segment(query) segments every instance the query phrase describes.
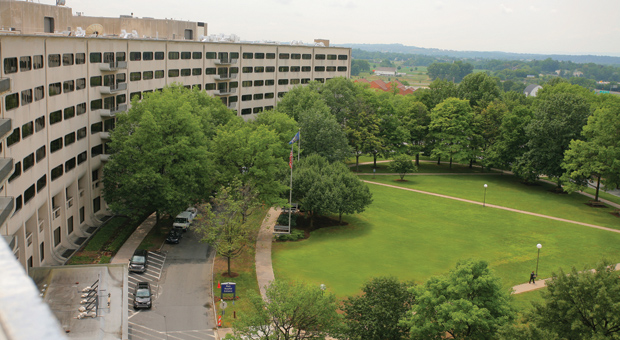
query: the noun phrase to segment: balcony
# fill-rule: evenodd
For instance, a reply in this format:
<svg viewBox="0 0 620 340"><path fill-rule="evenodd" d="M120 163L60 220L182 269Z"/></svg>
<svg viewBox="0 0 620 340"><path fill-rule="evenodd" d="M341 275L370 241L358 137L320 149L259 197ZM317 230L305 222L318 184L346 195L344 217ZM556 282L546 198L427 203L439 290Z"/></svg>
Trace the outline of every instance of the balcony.
<svg viewBox="0 0 620 340"><path fill-rule="evenodd" d="M108 154L101 154L100 157L102 158L100 158L102 162L108 162L110 158L110 155Z"/></svg>
<svg viewBox="0 0 620 340"><path fill-rule="evenodd" d="M101 72L111 72L127 68L127 62L125 61L116 61L118 62L105 63L101 63L99 67Z"/></svg>
<svg viewBox="0 0 620 340"><path fill-rule="evenodd" d="M12 214L14 206L14 201L13 197L0 197L0 225L4 224L8 217Z"/></svg>
<svg viewBox="0 0 620 340"><path fill-rule="evenodd" d="M214 75L214 79L217 81L225 81L233 79L236 79L238 75L237 73L231 73L233 74L225 75L218 75L220 74Z"/></svg>
<svg viewBox="0 0 620 340"><path fill-rule="evenodd" d="M128 108L127 104L122 104L112 108L107 108L96 110L95 113L99 113L102 118L108 118L115 117L116 114L122 112L126 112Z"/></svg>
<svg viewBox="0 0 620 340"><path fill-rule="evenodd" d="M237 92L237 88L233 88L228 90L224 89L216 90L213 94L216 96L224 96L234 94Z"/></svg>
<svg viewBox="0 0 620 340"><path fill-rule="evenodd" d="M108 86L101 86L100 89L100 93L103 94L114 94L119 92L124 91L127 89L127 83L117 83L119 84Z"/></svg>
<svg viewBox="0 0 620 340"><path fill-rule="evenodd" d="M32 243L33 237L32 233L31 232L27 232L26 239L27 243L27 247L30 247Z"/></svg>
<svg viewBox="0 0 620 340"><path fill-rule="evenodd" d="M68 199L67 200L66 202L67 210L73 206L74 202L73 197L72 197Z"/></svg>
<svg viewBox="0 0 620 340"><path fill-rule="evenodd" d="M54 220L60 217L60 207L53 207L52 219Z"/></svg>
<svg viewBox="0 0 620 340"><path fill-rule="evenodd" d="M0 140L5 138L8 134L12 132L12 124L11 119L0 119Z"/></svg>
<svg viewBox="0 0 620 340"><path fill-rule="evenodd" d="M11 82L10 78L0 78L0 95L11 91Z"/></svg>
<svg viewBox="0 0 620 340"><path fill-rule="evenodd" d="M239 59L230 59L224 58L222 59L216 60L214 61L215 65L228 65L237 64L238 60Z"/></svg>
<svg viewBox="0 0 620 340"><path fill-rule="evenodd" d="M232 102L234 103L229 103L227 106L227 108L233 110L237 110L237 102Z"/></svg>
<svg viewBox="0 0 620 340"><path fill-rule="evenodd" d="M0 158L0 184L4 183L12 173L14 169L14 165L13 160L12 158Z"/></svg>
<svg viewBox="0 0 620 340"><path fill-rule="evenodd" d="M107 132L103 131L105 132L100 132L99 134L102 140L110 140L110 132Z"/></svg>

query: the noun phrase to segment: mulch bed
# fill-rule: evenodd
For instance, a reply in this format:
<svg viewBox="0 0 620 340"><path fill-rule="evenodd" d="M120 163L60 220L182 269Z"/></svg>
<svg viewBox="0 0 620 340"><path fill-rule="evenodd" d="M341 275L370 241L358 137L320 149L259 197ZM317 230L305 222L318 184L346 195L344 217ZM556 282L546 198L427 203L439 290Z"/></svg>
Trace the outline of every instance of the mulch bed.
<svg viewBox="0 0 620 340"><path fill-rule="evenodd" d="M606 208L607 206L603 203L599 201L595 201L591 200L585 203L583 203L591 207L596 208Z"/></svg>
<svg viewBox="0 0 620 340"><path fill-rule="evenodd" d="M305 235L305 240L310 236L310 232L323 228L338 226L345 226L349 224L343 220L340 224L337 219L332 218L324 216L315 216L314 223L312 227L310 227L310 218L305 218L304 213L299 213L299 216L297 218L297 224L295 229L303 230Z"/></svg>

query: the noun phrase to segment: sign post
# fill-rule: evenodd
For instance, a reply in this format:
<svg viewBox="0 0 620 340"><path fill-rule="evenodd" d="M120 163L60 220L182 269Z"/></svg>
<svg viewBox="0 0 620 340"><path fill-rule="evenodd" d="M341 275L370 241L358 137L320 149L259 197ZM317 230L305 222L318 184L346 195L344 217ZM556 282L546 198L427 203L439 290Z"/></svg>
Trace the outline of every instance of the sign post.
<svg viewBox="0 0 620 340"><path fill-rule="evenodd" d="M221 298L223 301L223 295L226 294L233 294L233 305L235 304L236 296L236 283L232 282L223 282L225 283L221 283Z"/></svg>

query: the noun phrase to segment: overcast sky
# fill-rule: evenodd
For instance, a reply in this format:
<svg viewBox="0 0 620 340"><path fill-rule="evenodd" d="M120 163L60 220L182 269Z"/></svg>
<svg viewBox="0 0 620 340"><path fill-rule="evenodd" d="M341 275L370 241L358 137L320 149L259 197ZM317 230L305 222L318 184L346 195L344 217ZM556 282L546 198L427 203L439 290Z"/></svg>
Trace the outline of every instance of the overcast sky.
<svg viewBox="0 0 620 340"><path fill-rule="evenodd" d="M117 17L121 14L148 17L207 22L209 34L237 34L243 40L267 40L284 41L299 40L308 43L317 38L329 39L333 44L356 43L399 43L411 46L457 50L556 54L588 54L620 56L620 0L519 0L331 0L102 0L66 0L66 5L88 16L102 16ZM48 4L55 4L55 0L34 0Z"/></svg>

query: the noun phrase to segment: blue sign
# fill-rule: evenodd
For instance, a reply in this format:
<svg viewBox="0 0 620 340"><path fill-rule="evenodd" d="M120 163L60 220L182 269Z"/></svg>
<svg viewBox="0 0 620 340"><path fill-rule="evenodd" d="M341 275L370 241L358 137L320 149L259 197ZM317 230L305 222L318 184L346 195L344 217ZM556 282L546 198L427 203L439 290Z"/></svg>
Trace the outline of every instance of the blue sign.
<svg viewBox="0 0 620 340"><path fill-rule="evenodd" d="M236 292L236 283L232 282L221 283L221 293L224 294L230 293L231 294L235 294Z"/></svg>

